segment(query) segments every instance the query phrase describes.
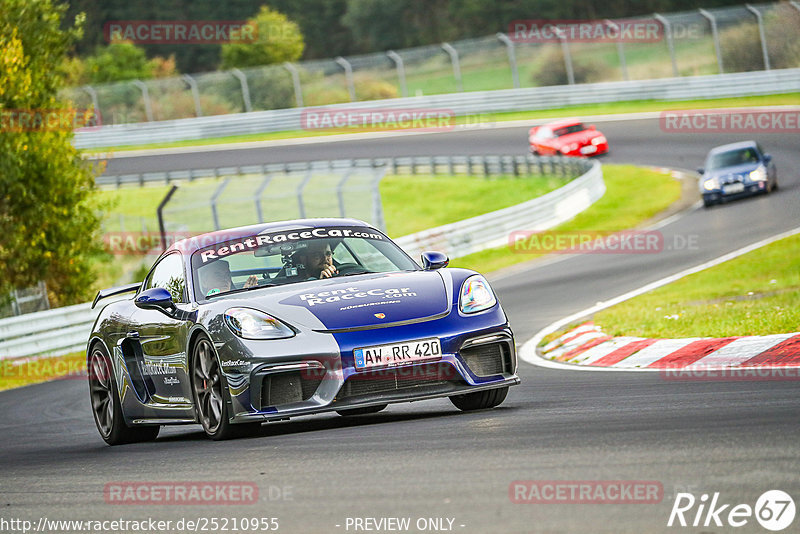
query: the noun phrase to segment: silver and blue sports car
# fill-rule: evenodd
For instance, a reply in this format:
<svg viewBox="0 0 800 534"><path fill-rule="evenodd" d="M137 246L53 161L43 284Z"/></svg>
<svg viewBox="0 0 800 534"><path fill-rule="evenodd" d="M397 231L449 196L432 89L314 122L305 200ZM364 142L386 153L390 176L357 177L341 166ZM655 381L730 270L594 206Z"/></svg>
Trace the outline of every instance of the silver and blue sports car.
<svg viewBox="0 0 800 534"><path fill-rule="evenodd" d="M136 291L134 298L111 302L100 311L86 347L91 403L98 431L107 443L114 444L155 439L162 425L199 423L211 439L225 439L254 432L264 422L329 411L352 415L378 412L389 404L447 396L461 411L497 407L507 396L508 387L519 383L514 338L505 315L488 282L481 275L466 269L447 268L448 258L439 252L423 252L421 267L380 231L360 221L345 219L308 219L235 228L178 241L159 257L142 283L100 291L93 304L109 296Z"/></svg>

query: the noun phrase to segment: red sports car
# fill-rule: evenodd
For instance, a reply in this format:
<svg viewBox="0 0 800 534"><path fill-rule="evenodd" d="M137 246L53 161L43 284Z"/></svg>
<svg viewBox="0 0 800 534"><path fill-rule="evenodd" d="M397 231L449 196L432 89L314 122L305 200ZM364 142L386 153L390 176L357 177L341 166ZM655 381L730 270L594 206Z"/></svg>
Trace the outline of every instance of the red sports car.
<svg viewBox="0 0 800 534"><path fill-rule="evenodd" d="M587 127L581 122L577 120L562 120L531 128L529 135L530 150L533 154L548 155L558 154L566 156L589 156L603 154L608 152L608 143L606 137L592 125Z"/></svg>

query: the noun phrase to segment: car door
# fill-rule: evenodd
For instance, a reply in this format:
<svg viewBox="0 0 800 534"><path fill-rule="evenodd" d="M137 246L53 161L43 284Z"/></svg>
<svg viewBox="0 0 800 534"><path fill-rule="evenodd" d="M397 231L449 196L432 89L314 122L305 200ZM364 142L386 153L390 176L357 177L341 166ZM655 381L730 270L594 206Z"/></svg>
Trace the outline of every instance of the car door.
<svg viewBox="0 0 800 534"><path fill-rule="evenodd" d="M131 326L127 336L131 343L138 361L140 375L146 390L147 401L153 404L176 405L186 405L191 403L191 389L188 370L188 358L186 354L187 336L191 323L183 317L172 317L158 310L137 308L131 318ZM173 301L179 308L186 308L188 304L188 296L183 258L179 252L173 252L161 258L148 275L143 286L143 290L159 287L167 289L171 293Z"/></svg>

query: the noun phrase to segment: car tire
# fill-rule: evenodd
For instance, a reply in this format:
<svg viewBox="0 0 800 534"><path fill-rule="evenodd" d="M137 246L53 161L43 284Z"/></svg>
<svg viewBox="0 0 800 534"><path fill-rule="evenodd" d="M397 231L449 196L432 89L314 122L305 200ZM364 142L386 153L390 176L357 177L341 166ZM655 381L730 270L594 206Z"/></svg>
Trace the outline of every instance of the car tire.
<svg viewBox="0 0 800 534"><path fill-rule="evenodd" d="M261 422L235 424L230 422L230 407L226 395L227 385L223 376L216 353L210 340L204 334L196 339L191 352L191 387L196 416L206 435L213 440L218 441L243 437L257 433L261 426Z"/></svg>
<svg viewBox="0 0 800 534"><path fill-rule="evenodd" d="M382 405L370 406L367 407L337 410L336 413L344 417L351 416L364 415L377 413L388 407L387 403Z"/></svg>
<svg viewBox="0 0 800 534"><path fill-rule="evenodd" d="M459 409L463 411L469 411L493 408L502 403L505 399L508 393L509 387L505 387L453 396L449 397L452 403Z"/></svg>
<svg viewBox="0 0 800 534"><path fill-rule="evenodd" d="M160 426L144 426L130 427L125 422L121 404L110 358L104 346L100 343L95 343L91 349L87 364L87 370L92 411L97 428L101 436L106 443L113 446L123 444L150 441L155 440L160 430Z"/></svg>
<svg viewBox="0 0 800 534"><path fill-rule="evenodd" d="M714 205L714 202L703 199L703 207L707 209Z"/></svg>

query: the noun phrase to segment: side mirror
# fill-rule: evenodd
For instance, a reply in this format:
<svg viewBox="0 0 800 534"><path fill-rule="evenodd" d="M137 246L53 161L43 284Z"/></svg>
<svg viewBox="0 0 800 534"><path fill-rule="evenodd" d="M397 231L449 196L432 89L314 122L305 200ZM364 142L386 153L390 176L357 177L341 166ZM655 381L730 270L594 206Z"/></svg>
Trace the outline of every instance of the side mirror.
<svg viewBox="0 0 800 534"><path fill-rule="evenodd" d="M701 168L697 168L697 172L701 175L704 174L704 168L700 167Z"/></svg>
<svg viewBox="0 0 800 534"><path fill-rule="evenodd" d="M424 270L434 270L446 267L449 263L449 259L446 254L435 251L426 251L421 253L421 258Z"/></svg>
<svg viewBox="0 0 800 534"><path fill-rule="evenodd" d="M171 317L177 309L172 299L170 292L163 288L157 287L143 291L136 297L134 302L137 307L143 309L148 309L157 310Z"/></svg>
<svg viewBox="0 0 800 534"><path fill-rule="evenodd" d="M772 155L767 153L766 152L763 156L763 160L765 164L769 164L770 163L772 159Z"/></svg>

